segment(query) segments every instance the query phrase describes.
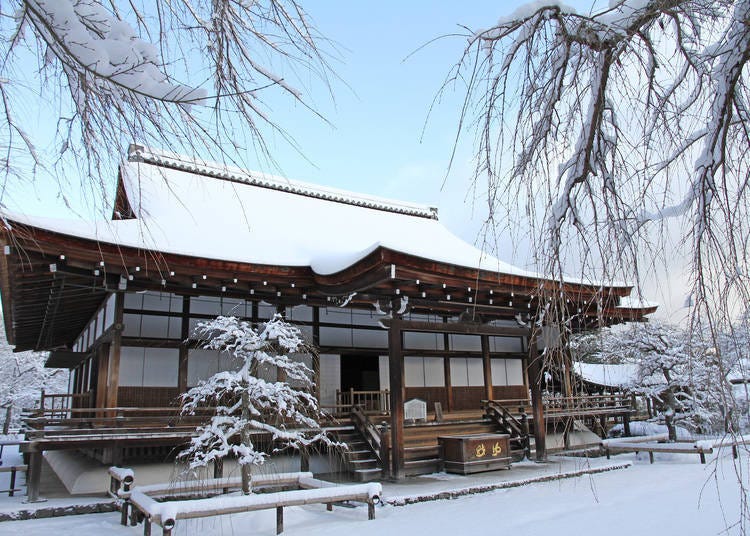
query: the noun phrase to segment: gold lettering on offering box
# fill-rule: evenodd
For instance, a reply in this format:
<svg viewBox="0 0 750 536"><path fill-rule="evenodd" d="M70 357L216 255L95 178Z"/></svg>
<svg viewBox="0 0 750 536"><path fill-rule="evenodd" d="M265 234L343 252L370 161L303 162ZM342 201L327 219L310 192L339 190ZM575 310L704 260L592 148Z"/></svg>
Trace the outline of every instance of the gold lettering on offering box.
<svg viewBox="0 0 750 536"><path fill-rule="evenodd" d="M486 454L486 449L485 444L481 443L475 447L475 456L478 458L484 457Z"/></svg>
<svg viewBox="0 0 750 536"><path fill-rule="evenodd" d="M493 447L492 450L492 457L497 456L501 454L502 452L502 448L499 442L496 442Z"/></svg>

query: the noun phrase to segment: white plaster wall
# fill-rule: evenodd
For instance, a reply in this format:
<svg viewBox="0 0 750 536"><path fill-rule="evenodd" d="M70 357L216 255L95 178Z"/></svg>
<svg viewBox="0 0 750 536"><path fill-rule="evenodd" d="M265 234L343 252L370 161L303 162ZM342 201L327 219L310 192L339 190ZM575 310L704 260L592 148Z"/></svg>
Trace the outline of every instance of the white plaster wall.
<svg viewBox="0 0 750 536"><path fill-rule="evenodd" d="M507 380L506 364L507 360L505 359L491 359L492 377L492 385L503 386L508 385Z"/></svg>
<svg viewBox="0 0 750 536"><path fill-rule="evenodd" d="M385 355L381 355L379 358L379 363L380 389L383 390L390 389L389 362L389 356Z"/></svg>
<svg viewBox="0 0 750 536"><path fill-rule="evenodd" d="M484 378L482 358L451 358L450 362L451 372L451 384L458 387L469 386L480 386L484 385Z"/></svg>
<svg viewBox="0 0 750 536"><path fill-rule="evenodd" d="M506 359L506 365L507 377L508 385L524 385L523 368L523 364L522 360L518 359Z"/></svg>
<svg viewBox="0 0 750 536"><path fill-rule="evenodd" d="M179 354L177 349L167 348L122 347L120 358L120 374L119 385L124 386L161 387L172 387L177 386L177 378Z"/></svg>
<svg viewBox="0 0 750 536"><path fill-rule="evenodd" d="M320 404L324 406L327 405L332 405L336 403L336 391L340 389L341 385L341 377L340 356L332 354L320 354Z"/></svg>
<svg viewBox="0 0 750 536"><path fill-rule="evenodd" d="M443 357L424 357L425 387L441 387L445 386L445 381L443 361Z"/></svg>
<svg viewBox="0 0 750 536"><path fill-rule="evenodd" d="M404 385L407 387L424 387L425 383L424 374L424 365L422 357L406 356L404 358Z"/></svg>

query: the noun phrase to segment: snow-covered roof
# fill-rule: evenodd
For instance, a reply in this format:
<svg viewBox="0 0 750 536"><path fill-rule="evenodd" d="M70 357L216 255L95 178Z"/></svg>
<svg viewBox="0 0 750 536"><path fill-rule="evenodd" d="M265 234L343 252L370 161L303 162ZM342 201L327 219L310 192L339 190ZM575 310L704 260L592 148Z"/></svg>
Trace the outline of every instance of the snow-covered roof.
<svg viewBox="0 0 750 536"><path fill-rule="evenodd" d="M87 221L57 219L5 213L6 219L56 232L118 245L218 260L281 266L310 266L317 274L332 274L345 269L380 247L439 262L509 274L537 278L538 274L523 270L488 255L457 237L438 221L436 210L429 207L325 188L217 164L208 164L131 145L129 159L121 164L121 179L135 219Z"/></svg>
<svg viewBox="0 0 750 536"><path fill-rule="evenodd" d="M621 364L610 364L594 363L574 362L574 371L582 378L586 381L599 385L613 387L619 387L632 385L637 373L637 365L629 363Z"/></svg>

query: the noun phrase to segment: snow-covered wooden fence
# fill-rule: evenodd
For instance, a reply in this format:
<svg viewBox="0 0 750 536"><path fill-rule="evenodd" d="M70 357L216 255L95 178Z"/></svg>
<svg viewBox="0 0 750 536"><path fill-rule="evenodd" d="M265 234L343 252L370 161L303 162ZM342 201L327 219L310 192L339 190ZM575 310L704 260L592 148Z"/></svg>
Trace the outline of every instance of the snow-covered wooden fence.
<svg viewBox="0 0 750 536"><path fill-rule="evenodd" d="M629 452L648 452L650 463L654 462L654 452L670 453L699 454L702 465L706 463L705 455L713 453L713 444L709 441L688 441L666 442L666 437L662 434L654 436L646 436L635 438L620 438L601 441L601 447L605 453L608 460L611 454Z"/></svg>
<svg viewBox="0 0 750 536"><path fill-rule="evenodd" d="M276 508L277 516L277 534L283 533L283 507L310 504L326 504L328 511L332 510L333 503L345 501L361 502L368 504L368 519L374 519L375 506L380 500L382 489L380 484L374 483L351 485L339 485L315 479L311 473L302 472L253 477L253 487L258 488L276 488L295 487L299 489L268 493L232 496L217 496L199 499L171 500L167 502L160 502L155 498L168 496L172 498L182 496L216 493L241 486L241 478L223 478L184 482L177 485L138 486L126 490L125 486L118 487L118 495L123 501L122 523L127 524L127 509L132 508L131 519L144 521L144 536L151 535L151 523L161 526L163 536L170 535L178 520L248 512L265 509ZM116 476L123 477L122 470L116 470Z"/></svg>

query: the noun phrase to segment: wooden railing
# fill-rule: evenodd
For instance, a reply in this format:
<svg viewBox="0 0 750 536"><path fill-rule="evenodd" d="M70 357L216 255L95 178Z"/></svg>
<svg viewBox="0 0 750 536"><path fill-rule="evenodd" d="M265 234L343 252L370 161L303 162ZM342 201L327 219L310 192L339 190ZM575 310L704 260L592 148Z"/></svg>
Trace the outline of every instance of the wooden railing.
<svg viewBox="0 0 750 536"><path fill-rule="evenodd" d="M170 432L194 430L196 426L205 423L214 412L214 408L202 408L193 415L182 415L178 407L156 408L111 407L113 408L70 408L65 410L44 408L26 410L25 425L27 429L26 434L27 439L39 439L49 436L73 436L77 435L140 432L146 430Z"/></svg>
<svg viewBox="0 0 750 536"><path fill-rule="evenodd" d="M94 406L94 391L92 390L82 393L47 393L42 389L39 404L39 409L44 410L52 410L61 416L65 415L69 409L78 408L90 408Z"/></svg>
<svg viewBox="0 0 750 536"><path fill-rule="evenodd" d="M544 397L544 409L546 413L552 414L556 412L575 412L596 413L597 411L618 410L629 410L632 408L631 397L625 394L609 394L605 395L590 395L567 397L562 396L558 397Z"/></svg>
<svg viewBox="0 0 750 536"><path fill-rule="evenodd" d="M509 433L511 440L524 452L524 456L528 458L530 455L530 436L528 420L524 405L520 407L520 418L516 418L507 408L496 401L488 400L483 400L482 403L486 415L493 420L502 428Z"/></svg>
<svg viewBox="0 0 750 536"><path fill-rule="evenodd" d="M385 425L381 431L370 419L360 406L356 405L352 407L351 418L353 425L368 444L370 448L375 455L383 470L385 476L389 473L390 461L390 433Z"/></svg>
<svg viewBox="0 0 750 536"><path fill-rule="evenodd" d="M367 414L386 414L390 413L390 390L364 391L356 391L351 389L342 391L337 389L336 394L336 406L342 408L348 408L349 412L355 406L359 406L362 411Z"/></svg>
<svg viewBox="0 0 750 536"><path fill-rule="evenodd" d="M559 413L595 413L599 411L603 413L615 411L628 411L632 409L632 403L631 396L627 394L618 393L603 395L581 395L569 397L561 396L543 396L543 405L545 414L552 415ZM531 414L531 404L528 399L504 399L491 401L513 412Z"/></svg>

